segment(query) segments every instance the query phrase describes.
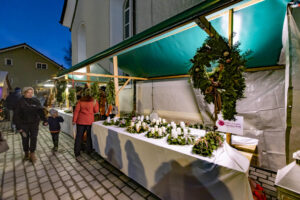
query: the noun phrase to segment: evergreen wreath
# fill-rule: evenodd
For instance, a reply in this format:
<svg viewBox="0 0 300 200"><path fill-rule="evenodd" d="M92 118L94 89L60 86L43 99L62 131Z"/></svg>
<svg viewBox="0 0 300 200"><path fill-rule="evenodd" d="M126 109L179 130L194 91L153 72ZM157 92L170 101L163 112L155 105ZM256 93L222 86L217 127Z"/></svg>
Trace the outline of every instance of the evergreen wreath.
<svg viewBox="0 0 300 200"><path fill-rule="evenodd" d="M214 103L215 109L214 122L216 122L218 113L222 112L224 120L234 120L236 112L236 101L244 97L243 96L246 85L245 84L244 71L247 60L246 58L250 52L247 52L241 55L239 47L241 43L237 43L230 48L226 39L220 36L218 37L208 37L202 46L197 51L195 55L191 61L193 64L192 68L189 70L194 88L199 88L204 96L206 103ZM210 72L206 69L211 68ZM215 69L212 69L214 65Z"/></svg>

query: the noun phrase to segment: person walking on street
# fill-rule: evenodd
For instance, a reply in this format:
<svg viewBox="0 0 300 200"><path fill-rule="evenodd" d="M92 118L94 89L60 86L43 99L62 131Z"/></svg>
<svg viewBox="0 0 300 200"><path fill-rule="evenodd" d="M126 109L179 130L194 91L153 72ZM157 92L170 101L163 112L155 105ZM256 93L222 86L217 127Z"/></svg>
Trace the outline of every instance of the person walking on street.
<svg viewBox="0 0 300 200"><path fill-rule="evenodd" d="M58 115L58 111L54 109L50 109L49 113L50 113L51 116L49 117L48 118L49 129L52 136L53 146L54 144L54 146L52 150L54 151L52 152L56 152L58 150L59 134L61 129L60 124L60 123L65 121L64 120L61 116Z"/></svg>
<svg viewBox="0 0 300 200"><path fill-rule="evenodd" d="M16 106L16 105L21 98L22 97L21 93L21 89L18 87L16 87L14 92L10 93L7 97L5 101L6 108L9 110L9 114L11 130L12 132L16 132L16 127L14 123L13 122L14 110Z"/></svg>
<svg viewBox="0 0 300 200"><path fill-rule="evenodd" d="M46 116L43 111L43 108L38 100L39 99L34 98L34 89L31 87L23 87L23 96L18 102L14 111L15 116L14 119L17 129L21 134L22 138L22 142L23 148L25 155L25 160L31 160L31 162L35 163L37 159L35 153L39 128L39 124L40 120L43 120L45 126L47 122Z"/></svg>
<svg viewBox="0 0 300 200"><path fill-rule="evenodd" d="M94 121L94 114L98 112L99 112L99 107L98 102L91 97L91 91L88 87L84 92L84 95L78 102L75 109L73 119L73 124L76 124L77 129L76 134L74 149L74 153L76 158L77 159L80 154L82 139L85 132L86 130L87 134L87 153L91 153L92 151L91 127L91 126Z"/></svg>

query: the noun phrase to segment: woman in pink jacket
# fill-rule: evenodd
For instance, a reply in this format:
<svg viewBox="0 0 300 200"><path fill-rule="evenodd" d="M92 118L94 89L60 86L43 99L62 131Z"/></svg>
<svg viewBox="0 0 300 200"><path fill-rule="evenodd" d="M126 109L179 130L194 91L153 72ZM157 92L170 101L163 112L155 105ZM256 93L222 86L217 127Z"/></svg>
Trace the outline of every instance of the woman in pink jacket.
<svg viewBox="0 0 300 200"><path fill-rule="evenodd" d="M98 102L91 97L91 89L87 88L84 93L84 95L78 102L75 109L73 119L73 124L76 124L77 129L76 134L74 149L75 158L76 157L80 156L81 145L83 137L85 131L87 131L87 153L91 153L92 151L91 127L91 126L94 121L94 113L100 112L99 111L99 107Z"/></svg>

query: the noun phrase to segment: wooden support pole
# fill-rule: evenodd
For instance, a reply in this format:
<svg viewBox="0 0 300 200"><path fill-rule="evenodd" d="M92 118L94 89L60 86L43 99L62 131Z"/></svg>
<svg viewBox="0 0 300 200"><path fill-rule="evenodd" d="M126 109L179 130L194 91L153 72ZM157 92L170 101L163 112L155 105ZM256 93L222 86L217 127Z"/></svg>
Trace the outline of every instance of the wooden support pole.
<svg viewBox="0 0 300 200"><path fill-rule="evenodd" d="M119 98L119 93L118 95L119 87L118 78L116 77L114 77L115 94L115 106L116 106L118 110L118 114L115 116L120 117L120 113ZM118 61L117 56L114 56L113 59L114 75L114 76L118 76Z"/></svg>
<svg viewBox="0 0 300 200"><path fill-rule="evenodd" d="M127 84L132 80L130 79L128 79L124 84L118 91L118 96L122 89L123 90Z"/></svg>
<svg viewBox="0 0 300 200"><path fill-rule="evenodd" d="M229 46L232 47L233 43L233 9L230 9L229 12L229 18L228 33L228 38Z"/></svg>
<svg viewBox="0 0 300 200"><path fill-rule="evenodd" d="M204 16L201 16L199 17L194 20L197 25L202 29L211 37L217 37L218 39L219 35L212 25L211 24Z"/></svg>
<svg viewBox="0 0 300 200"><path fill-rule="evenodd" d="M89 83L90 79L90 77L91 76L87 75L87 82L88 80L87 84L90 89L90 81ZM90 65L88 65L87 67L86 65L86 71L88 75L90 72Z"/></svg>
<svg viewBox="0 0 300 200"><path fill-rule="evenodd" d="M70 107L69 102L69 97L68 99L69 95L68 82L68 75L65 75L65 79L67 83L67 86L65 92L66 95L65 96L66 100L65 98L66 103L66 107L69 108Z"/></svg>

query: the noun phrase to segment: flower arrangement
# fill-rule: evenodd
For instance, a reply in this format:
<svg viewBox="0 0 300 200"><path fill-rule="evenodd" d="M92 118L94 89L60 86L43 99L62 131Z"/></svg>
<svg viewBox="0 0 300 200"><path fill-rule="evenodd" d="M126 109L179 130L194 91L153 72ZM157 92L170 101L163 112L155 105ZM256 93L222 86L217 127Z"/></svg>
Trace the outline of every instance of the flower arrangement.
<svg viewBox="0 0 300 200"><path fill-rule="evenodd" d="M167 135L166 128L167 127L161 127L160 129L157 125L153 128L154 127L150 128L150 131L146 133L148 134L144 135L149 138L153 138L158 139L165 137Z"/></svg>
<svg viewBox="0 0 300 200"><path fill-rule="evenodd" d="M149 128L147 124L144 122L138 121L136 124L133 120L130 125L126 130L127 132L132 133L139 133L137 134L148 131L148 127Z"/></svg>
<svg viewBox="0 0 300 200"><path fill-rule="evenodd" d="M205 136L200 138L195 144L193 147L193 153L199 154L206 157L211 157L214 150L215 150L222 146L224 141L224 138L220 133L216 132L207 132Z"/></svg>
<svg viewBox="0 0 300 200"><path fill-rule="evenodd" d="M192 135L188 133L188 129L184 129L184 132L181 132L181 127L178 127L176 131L176 129L172 129L172 130L167 139L168 144L179 145L189 145L194 144L195 140L195 136Z"/></svg>

